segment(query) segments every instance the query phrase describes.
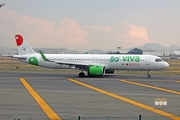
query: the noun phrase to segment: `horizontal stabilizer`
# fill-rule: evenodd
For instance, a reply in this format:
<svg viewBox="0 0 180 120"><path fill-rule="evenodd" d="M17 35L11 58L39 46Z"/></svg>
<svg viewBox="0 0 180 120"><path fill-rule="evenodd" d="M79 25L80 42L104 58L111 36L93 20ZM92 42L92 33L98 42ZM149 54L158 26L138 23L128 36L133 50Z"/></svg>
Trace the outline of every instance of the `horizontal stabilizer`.
<svg viewBox="0 0 180 120"><path fill-rule="evenodd" d="M23 60L27 60L27 57L18 55L13 55L12 58L14 59Z"/></svg>

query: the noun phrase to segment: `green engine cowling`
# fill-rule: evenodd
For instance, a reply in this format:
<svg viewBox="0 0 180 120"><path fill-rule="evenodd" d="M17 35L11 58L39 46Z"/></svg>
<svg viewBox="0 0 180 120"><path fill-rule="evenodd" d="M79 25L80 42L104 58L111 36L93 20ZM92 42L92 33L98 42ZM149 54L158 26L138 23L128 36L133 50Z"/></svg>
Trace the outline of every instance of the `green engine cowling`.
<svg viewBox="0 0 180 120"><path fill-rule="evenodd" d="M90 66L88 70L88 75L93 76L100 76L105 74L105 67L103 66Z"/></svg>
<svg viewBox="0 0 180 120"><path fill-rule="evenodd" d="M108 69L104 72L109 74L113 74L117 71L116 70Z"/></svg>

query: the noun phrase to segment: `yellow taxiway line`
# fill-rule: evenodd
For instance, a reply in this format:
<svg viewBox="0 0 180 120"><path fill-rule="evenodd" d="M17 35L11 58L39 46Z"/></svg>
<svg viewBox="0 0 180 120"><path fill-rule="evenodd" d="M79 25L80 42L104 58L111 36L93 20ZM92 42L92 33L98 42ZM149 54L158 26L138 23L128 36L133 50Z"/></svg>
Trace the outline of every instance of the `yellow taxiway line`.
<svg viewBox="0 0 180 120"><path fill-rule="evenodd" d="M29 92L39 105L49 118L51 120L61 120L61 119L48 105L38 94L26 81L24 78L19 78L21 82L27 90Z"/></svg>
<svg viewBox="0 0 180 120"><path fill-rule="evenodd" d="M154 86L146 85L147 84L142 84L137 82L133 82L128 80L118 80L121 82L132 84L145 87L154 89L167 92L176 94L180 94L180 92L172 90L169 90L167 89Z"/></svg>
<svg viewBox="0 0 180 120"><path fill-rule="evenodd" d="M178 81L174 81L180 83L180 80L176 80Z"/></svg>
<svg viewBox="0 0 180 120"><path fill-rule="evenodd" d="M164 111L157 109L147 105L143 104L139 102L134 101L130 99L117 95L109 92L102 89L97 88L93 86L87 84L71 78L67 78L67 80L68 80L75 83L83 86L96 91L109 96L123 101L134 105L150 111L161 115L169 118L175 120L180 120L180 117L174 115Z"/></svg>
<svg viewBox="0 0 180 120"><path fill-rule="evenodd" d="M138 80L141 82L174 82L171 80Z"/></svg>

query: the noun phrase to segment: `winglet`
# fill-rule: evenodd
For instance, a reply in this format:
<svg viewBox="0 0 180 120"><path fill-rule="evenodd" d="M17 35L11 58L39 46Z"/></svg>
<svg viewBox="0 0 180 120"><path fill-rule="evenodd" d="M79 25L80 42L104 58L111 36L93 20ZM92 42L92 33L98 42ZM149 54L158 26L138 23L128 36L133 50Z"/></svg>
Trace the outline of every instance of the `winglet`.
<svg viewBox="0 0 180 120"><path fill-rule="evenodd" d="M49 61L42 52L42 51L39 50L39 52L41 55L44 61Z"/></svg>

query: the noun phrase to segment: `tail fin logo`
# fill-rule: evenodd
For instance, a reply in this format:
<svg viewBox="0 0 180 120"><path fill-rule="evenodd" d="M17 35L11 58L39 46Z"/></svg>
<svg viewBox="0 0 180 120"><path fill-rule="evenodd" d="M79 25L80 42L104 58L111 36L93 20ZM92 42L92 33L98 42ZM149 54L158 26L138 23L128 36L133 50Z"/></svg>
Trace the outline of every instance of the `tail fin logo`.
<svg viewBox="0 0 180 120"><path fill-rule="evenodd" d="M18 46L22 45L23 41L23 37L21 35L17 34L15 37L17 46Z"/></svg>
<svg viewBox="0 0 180 120"><path fill-rule="evenodd" d="M15 38L18 50L18 54L21 55L38 54L31 48L31 47L25 39L24 39L22 35L18 33L18 34L15 35Z"/></svg>

